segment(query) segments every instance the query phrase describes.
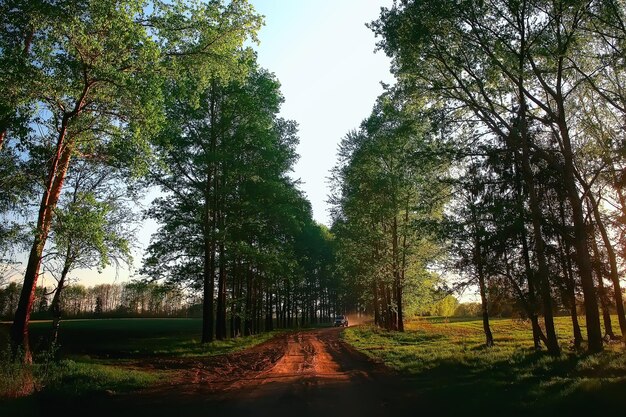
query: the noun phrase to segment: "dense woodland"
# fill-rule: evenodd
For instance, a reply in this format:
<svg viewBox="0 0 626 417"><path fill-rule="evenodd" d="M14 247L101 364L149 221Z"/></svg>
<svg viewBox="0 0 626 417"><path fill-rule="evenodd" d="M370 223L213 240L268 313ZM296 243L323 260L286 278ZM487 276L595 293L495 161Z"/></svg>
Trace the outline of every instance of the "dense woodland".
<svg viewBox="0 0 626 417"><path fill-rule="evenodd" d="M474 286L479 290L487 346L494 344L489 322L490 299L507 299L532 324L535 348L545 345L550 354L560 353L554 325L554 314L565 309L572 317L575 348L581 347L584 337L578 323L580 312L587 326L586 347L591 353L602 350L604 341L626 334L622 283L624 256L624 167L626 120L626 3L622 1L541 1L525 0L461 1L398 1L369 26L379 37L379 48L391 57L398 85L389 88L357 131L347 135L340 148L340 160L333 175L337 184L333 230L339 247L338 257L345 277L352 277L382 327L402 330L405 305L423 294L408 295L436 273L447 280L434 285L444 291ZM617 313L618 323L612 323L610 313Z"/></svg>
<svg viewBox="0 0 626 417"><path fill-rule="evenodd" d="M333 314L354 311L372 314L377 326L403 332L405 317L438 311L460 291L478 291L487 347L494 343L489 322L493 307L506 305L532 323L534 346L559 355L553 315L565 312L572 317L576 347L600 352L604 340L626 335L622 281L626 248L624 237L626 198L623 193L626 147L626 3L622 0L493 0L489 1L399 0L368 25L379 38L378 48L391 57L397 84L387 87L361 125L342 139L331 179L332 228L314 222L312 208L290 174L297 159L297 122L280 118L280 83L269 69L260 68L247 42L254 40L263 20L245 0L219 1L66 0L57 2L10 0L0 3L0 224L0 251L4 268L23 251L29 252L14 314L12 344L29 362L28 323L33 310L49 309L56 330L78 287L70 284L72 270L131 266L136 230L143 216L160 224L145 254L138 282L118 288L115 307L139 308L129 295L134 285L183 293L202 300L202 342L331 320ZM57 281L49 305L37 304L38 281L44 267ZM149 189L160 195L142 213L136 207ZM96 295L89 309L105 309L103 298ZM587 335L580 333L579 315L585 316Z"/></svg>

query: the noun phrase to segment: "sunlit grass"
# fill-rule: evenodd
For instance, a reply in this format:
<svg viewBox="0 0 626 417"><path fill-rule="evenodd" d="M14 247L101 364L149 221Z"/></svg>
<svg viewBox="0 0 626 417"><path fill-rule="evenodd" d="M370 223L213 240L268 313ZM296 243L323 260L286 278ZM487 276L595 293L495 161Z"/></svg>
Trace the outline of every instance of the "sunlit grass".
<svg viewBox="0 0 626 417"><path fill-rule="evenodd" d="M607 346L604 353L593 355L573 351L569 347L572 336L570 319L560 317L556 322L559 339L563 352L558 358L533 350L530 322L497 318L491 321L496 346L486 349L481 320L475 319L428 318L407 322L405 333L389 332L371 327L351 327L343 333L344 339L369 357L382 362L404 375L416 391L427 396L428 402L440 400L446 409L467 411L488 402L524 413L531 408L538 407L546 413L553 409L578 411L590 406L589 401L601 400L605 410L623 410L622 399L615 392L626 392L626 352L620 343Z"/></svg>

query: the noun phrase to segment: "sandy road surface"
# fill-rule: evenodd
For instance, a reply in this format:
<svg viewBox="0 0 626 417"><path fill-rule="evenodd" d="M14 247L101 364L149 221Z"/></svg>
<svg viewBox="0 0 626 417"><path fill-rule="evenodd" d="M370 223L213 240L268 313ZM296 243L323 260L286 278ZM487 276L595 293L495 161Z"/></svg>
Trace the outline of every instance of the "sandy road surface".
<svg viewBox="0 0 626 417"><path fill-rule="evenodd" d="M250 378L237 383L223 397L216 408L224 415L239 416L257 415L266 416L391 416L390 409L395 396L392 384L393 376L385 369L370 362L352 350L339 340L339 329L324 329L315 331L297 333L289 337L284 355L277 362L273 367Z"/></svg>
<svg viewBox="0 0 626 417"><path fill-rule="evenodd" d="M330 417L411 415L409 404L415 402L403 392L401 381L384 366L373 363L341 341L339 327L298 332L279 337L244 352L206 360L163 360L137 364L137 368L148 366L179 370L168 384L140 393L90 399L82 404L60 404L66 415L82 415L132 416L226 416L230 417L249 416L296 417L315 416Z"/></svg>

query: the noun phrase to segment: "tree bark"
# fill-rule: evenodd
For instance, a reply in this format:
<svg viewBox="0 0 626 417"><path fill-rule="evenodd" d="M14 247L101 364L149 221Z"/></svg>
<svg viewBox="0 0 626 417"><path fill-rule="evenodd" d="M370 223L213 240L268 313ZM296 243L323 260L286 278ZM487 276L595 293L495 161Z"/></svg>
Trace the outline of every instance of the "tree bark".
<svg viewBox="0 0 626 417"><path fill-rule="evenodd" d="M44 249L50 229L54 210L58 202L69 165L74 144L66 138L70 116L64 114L57 143L57 152L48 173L47 185L44 191L40 205L35 236L30 252L21 293L11 330L12 349L15 357L20 347L23 349L23 362L32 363L32 354L30 350L28 331L28 325L35 297L35 292Z"/></svg>
<svg viewBox="0 0 626 417"><path fill-rule="evenodd" d="M226 338L226 286L226 277L225 254L223 241L219 246L219 269L218 284L217 307L216 337L217 340L222 340Z"/></svg>
<svg viewBox="0 0 626 417"><path fill-rule="evenodd" d="M610 271L610 278L613 285L615 306L621 333L624 340L626 343L626 316L622 294L622 289L620 283L619 274L617 266L617 256L601 217L600 215L599 206L594 196L590 193L588 193L588 199L591 204L593 213L597 227L600 232L609 260Z"/></svg>
<svg viewBox="0 0 626 417"><path fill-rule="evenodd" d="M486 341L485 343L487 347L492 347L494 343L493 335L490 328L489 319L488 301L486 291L486 286L482 262L482 257L480 244L478 241L478 237L476 237L475 246L477 271L481 301L481 305L483 328L485 335Z"/></svg>

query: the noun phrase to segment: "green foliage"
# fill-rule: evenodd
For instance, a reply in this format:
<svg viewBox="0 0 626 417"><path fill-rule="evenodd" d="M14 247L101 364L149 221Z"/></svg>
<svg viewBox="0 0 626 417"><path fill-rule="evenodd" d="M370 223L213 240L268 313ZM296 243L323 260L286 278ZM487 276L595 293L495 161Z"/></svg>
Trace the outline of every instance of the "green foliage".
<svg viewBox="0 0 626 417"><path fill-rule="evenodd" d="M482 312L481 309L481 304L477 302L465 302L459 304L454 312L454 316L461 317L475 317L480 316Z"/></svg>
<svg viewBox="0 0 626 417"><path fill-rule="evenodd" d="M437 283L437 277L428 271L427 267L441 255L431 225L441 216L444 203L446 186L442 180L448 168L447 155L439 149L438 135L442 133L437 121L437 113L410 102L400 89L391 89L379 98L370 117L362 122L359 131L349 133L340 144L338 164L333 172L334 194L331 200L333 204L333 230L337 239L339 269L348 286L352 305L364 304L371 312L380 303L380 311L394 311L399 315L403 304L412 312L422 307L419 303L429 303L424 298L431 298ZM401 317L385 319L386 326L401 326ZM382 297L386 287L393 297Z"/></svg>

